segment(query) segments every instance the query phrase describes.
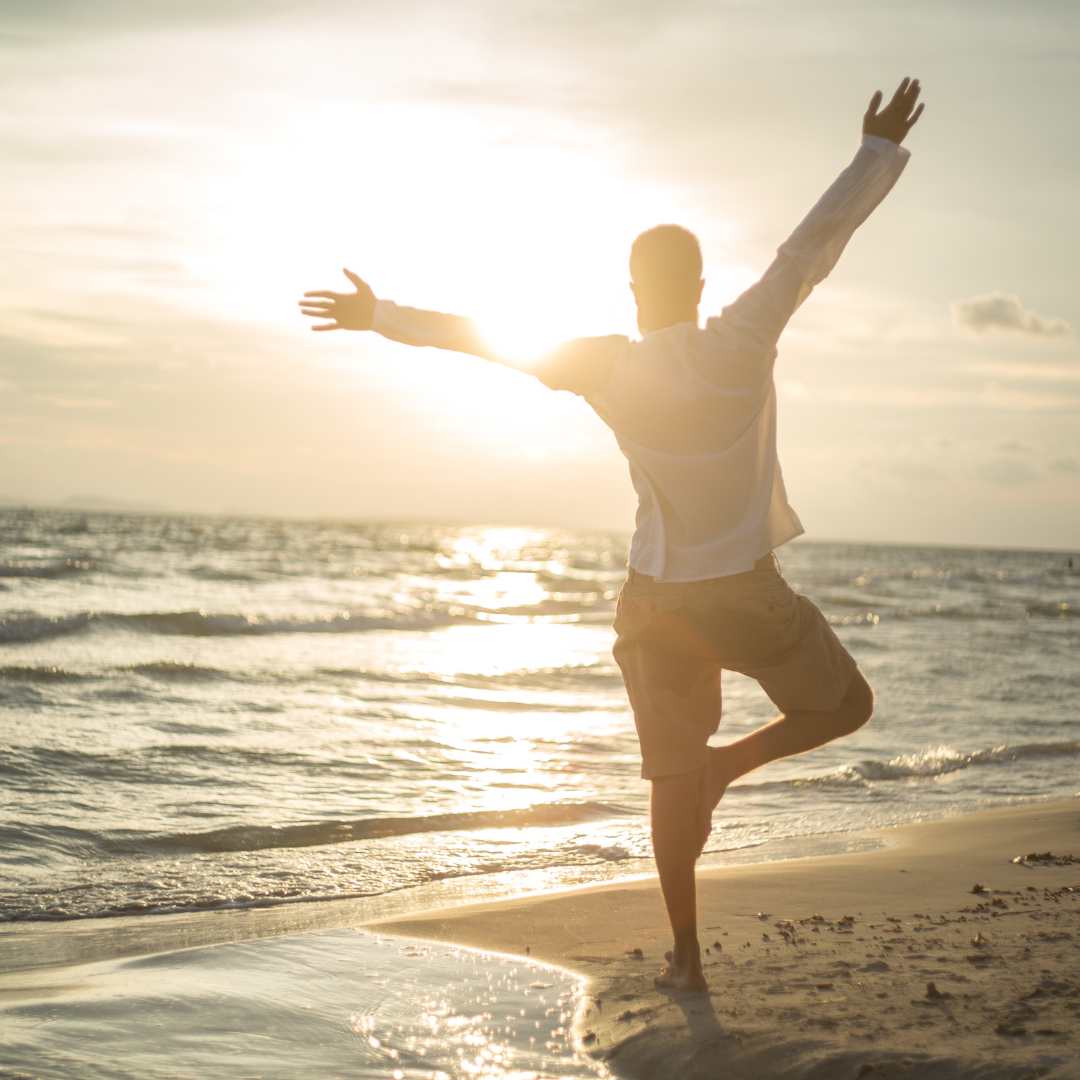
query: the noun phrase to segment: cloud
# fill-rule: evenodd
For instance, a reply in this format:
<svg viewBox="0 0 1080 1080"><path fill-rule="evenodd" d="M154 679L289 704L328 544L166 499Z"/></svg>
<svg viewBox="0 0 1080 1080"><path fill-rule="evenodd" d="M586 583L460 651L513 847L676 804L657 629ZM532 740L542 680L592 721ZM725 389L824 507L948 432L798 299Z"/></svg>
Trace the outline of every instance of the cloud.
<svg viewBox="0 0 1080 1080"><path fill-rule="evenodd" d="M1032 483L1040 479L1039 473L1026 462L1013 457L997 456L978 463L976 467L977 476L993 485L1010 487Z"/></svg>
<svg viewBox="0 0 1080 1080"><path fill-rule="evenodd" d="M998 292L950 303L950 307L957 327L979 333L998 330L1012 331L1035 337L1052 338L1073 338L1073 330L1065 320L1055 317L1046 318L1023 307L1017 296Z"/></svg>
<svg viewBox="0 0 1080 1080"><path fill-rule="evenodd" d="M923 437L853 442L844 440L810 451L809 468L800 462L807 473L819 478L861 474L876 482L887 481L924 492L927 498L933 498L932 484L940 494L951 485L972 488L988 485L992 489L1028 487L1061 490L1063 485L1075 493L1080 475L1080 453L1070 432L1064 439L1000 440L990 441L983 438L928 435ZM835 483L818 478L817 483Z"/></svg>
<svg viewBox="0 0 1080 1080"><path fill-rule="evenodd" d="M1069 457L1059 457L1052 460L1047 464L1047 469L1055 473L1072 474L1080 473L1080 456L1071 456Z"/></svg>

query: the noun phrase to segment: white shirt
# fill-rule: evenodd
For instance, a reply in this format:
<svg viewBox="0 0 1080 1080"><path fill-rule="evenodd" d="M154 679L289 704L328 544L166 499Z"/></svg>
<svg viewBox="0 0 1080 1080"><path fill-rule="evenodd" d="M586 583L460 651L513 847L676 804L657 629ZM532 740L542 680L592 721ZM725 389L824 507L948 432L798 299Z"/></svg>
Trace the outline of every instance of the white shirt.
<svg viewBox="0 0 1080 1080"><path fill-rule="evenodd" d="M786 497L776 447L776 400L773 372L779 335L794 311L834 266L853 233L892 188L909 159L909 151L885 139L864 135L858 153L782 246L762 279L700 328L689 321L633 339L618 335L569 341L533 372L547 386L579 393L612 430L628 463L639 503L629 560L632 569L661 581L696 581L750 570L757 559L805 531ZM390 339L412 345L427 345L498 359L486 349L470 319L407 308L380 299L376 305L372 329Z"/></svg>

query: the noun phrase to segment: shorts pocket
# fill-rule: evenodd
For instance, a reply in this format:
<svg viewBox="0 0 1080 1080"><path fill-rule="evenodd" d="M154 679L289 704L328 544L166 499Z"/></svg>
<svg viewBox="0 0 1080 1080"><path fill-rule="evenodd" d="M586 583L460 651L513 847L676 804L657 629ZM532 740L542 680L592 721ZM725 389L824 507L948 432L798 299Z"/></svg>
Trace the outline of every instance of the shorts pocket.
<svg viewBox="0 0 1080 1080"><path fill-rule="evenodd" d="M796 594L786 584L757 590L751 590L744 594L743 603L748 610L773 614L788 611L796 601Z"/></svg>
<svg viewBox="0 0 1080 1080"><path fill-rule="evenodd" d="M681 607L685 598L682 594L662 593L630 593L626 598L626 602L635 612L648 617L671 611Z"/></svg>

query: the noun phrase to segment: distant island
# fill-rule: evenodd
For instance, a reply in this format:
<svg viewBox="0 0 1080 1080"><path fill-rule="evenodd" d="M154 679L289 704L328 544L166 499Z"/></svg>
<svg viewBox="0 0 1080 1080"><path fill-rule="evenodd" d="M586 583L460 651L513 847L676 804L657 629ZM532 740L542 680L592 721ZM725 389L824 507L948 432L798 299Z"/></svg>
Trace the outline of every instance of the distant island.
<svg viewBox="0 0 1080 1080"><path fill-rule="evenodd" d="M164 504L146 501L127 500L94 494L74 494L61 501L54 501L4 495L0 495L0 505L7 506L49 509L100 511L166 513L174 511Z"/></svg>

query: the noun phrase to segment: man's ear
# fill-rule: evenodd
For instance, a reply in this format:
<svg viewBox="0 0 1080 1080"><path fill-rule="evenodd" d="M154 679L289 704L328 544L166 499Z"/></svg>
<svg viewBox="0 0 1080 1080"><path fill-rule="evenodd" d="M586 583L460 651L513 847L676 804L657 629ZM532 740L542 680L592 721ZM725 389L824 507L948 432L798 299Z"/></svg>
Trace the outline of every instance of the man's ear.
<svg viewBox="0 0 1080 1080"><path fill-rule="evenodd" d="M706 282L704 278L702 278L699 283L699 290L698 295L697 302L700 306L701 299Z"/></svg>
<svg viewBox="0 0 1080 1080"><path fill-rule="evenodd" d="M638 296L635 284L632 280L628 283L633 296L634 294L635 301L638 301Z"/></svg>

